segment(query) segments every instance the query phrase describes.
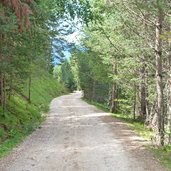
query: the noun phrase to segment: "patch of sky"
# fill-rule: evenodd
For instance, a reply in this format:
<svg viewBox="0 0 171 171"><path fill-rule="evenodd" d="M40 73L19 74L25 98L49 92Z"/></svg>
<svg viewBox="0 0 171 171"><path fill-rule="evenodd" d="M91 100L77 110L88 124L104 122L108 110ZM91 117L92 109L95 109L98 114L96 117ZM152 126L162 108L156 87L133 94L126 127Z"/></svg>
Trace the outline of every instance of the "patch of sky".
<svg viewBox="0 0 171 171"><path fill-rule="evenodd" d="M82 30L82 25L80 21L76 18L74 20L68 17L64 17L63 19L59 20L59 24L57 28L57 35L53 38L52 45L52 53L54 60L54 64L57 65L61 63L64 59L69 59L71 55L73 49L80 44L80 41L79 41L82 34L83 34L81 30Z"/></svg>

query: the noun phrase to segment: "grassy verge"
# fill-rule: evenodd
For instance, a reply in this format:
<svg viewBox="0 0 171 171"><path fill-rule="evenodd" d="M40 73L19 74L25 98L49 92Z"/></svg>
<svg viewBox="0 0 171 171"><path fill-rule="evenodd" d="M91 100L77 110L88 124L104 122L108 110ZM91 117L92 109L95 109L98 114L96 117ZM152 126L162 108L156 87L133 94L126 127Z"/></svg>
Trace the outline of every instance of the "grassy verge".
<svg viewBox="0 0 171 171"><path fill-rule="evenodd" d="M84 98L81 98L88 103L88 104L93 105L102 110L106 112L109 112L109 109L106 104L101 104L94 101L91 101Z"/></svg>
<svg viewBox="0 0 171 171"><path fill-rule="evenodd" d="M140 136L146 139L147 140L151 140L151 139L154 135L154 133L148 128L144 125L144 123L138 120L134 120L131 115L123 114L115 114L111 113L112 116L121 120L125 122ZM148 146L148 147L153 154L157 160L159 160L161 164L165 167L169 169L171 169L171 145L167 145L163 147L159 148L156 147L151 145L152 146ZM90 101L84 99L86 102L92 105L94 105L100 109L106 112L109 112L109 110L107 106L103 104L100 104L96 102Z"/></svg>
<svg viewBox="0 0 171 171"><path fill-rule="evenodd" d="M156 158L160 161L163 166L171 170L171 147L170 145L166 145L166 146L160 148L154 147L150 147L150 149L153 153Z"/></svg>
<svg viewBox="0 0 171 171"><path fill-rule="evenodd" d="M125 114L117 114L111 113L111 117L112 116L121 120L127 123L128 123L129 126L139 135L148 140L150 140L153 135L153 133L150 129L145 126L144 127L144 123L138 120L134 120L131 115ZM84 99L86 102L92 105L94 105L100 109L106 112L109 112L109 107L108 109L107 105L103 104L99 104L99 103L93 101L89 101Z"/></svg>
<svg viewBox="0 0 171 171"><path fill-rule="evenodd" d="M0 154L0 158L5 156L6 155L15 147L28 135L36 129L41 123L44 119L44 115L43 114L48 111L50 102L53 98L61 95L66 93L67 92L63 85L62 85L55 80L52 76L46 73L42 73L42 76L38 78L39 77L33 77L31 89L31 102L30 104L24 99L16 93L14 91L13 95L8 102L7 108L6 112L2 115L0 115ZM26 85L23 89L23 94L27 95L27 87ZM1 108L0 110L0 114L2 113Z"/></svg>
<svg viewBox="0 0 171 171"><path fill-rule="evenodd" d="M26 136L26 134L22 133L16 133L16 135L12 136L14 137L9 138L0 145L0 158L4 157L5 156L8 154L9 154L9 152L21 142L22 142L22 141Z"/></svg>
<svg viewBox="0 0 171 171"><path fill-rule="evenodd" d="M150 140L153 136L153 132L148 128L144 125L144 123L138 120L134 120L130 115L124 114L112 114L114 113L110 114L114 117L124 121L125 122L140 136L147 140Z"/></svg>

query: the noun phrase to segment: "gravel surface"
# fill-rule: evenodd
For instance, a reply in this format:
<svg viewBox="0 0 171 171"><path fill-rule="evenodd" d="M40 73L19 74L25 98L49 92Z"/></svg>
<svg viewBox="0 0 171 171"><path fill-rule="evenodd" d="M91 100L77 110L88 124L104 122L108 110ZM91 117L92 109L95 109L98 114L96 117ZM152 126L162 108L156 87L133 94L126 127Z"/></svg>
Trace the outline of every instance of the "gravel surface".
<svg viewBox="0 0 171 171"><path fill-rule="evenodd" d="M116 119L112 118L109 114L102 111L93 106L88 104L81 99L81 92L77 92L69 95L62 96L53 100L50 107L50 111L46 121L44 123L41 128L37 130L31 135L26 138L26 140L7 157L0 160L0 171L165 171L158 163L148 151L143 148L147 143L146 141L139 137L124 123Z"/></svg>

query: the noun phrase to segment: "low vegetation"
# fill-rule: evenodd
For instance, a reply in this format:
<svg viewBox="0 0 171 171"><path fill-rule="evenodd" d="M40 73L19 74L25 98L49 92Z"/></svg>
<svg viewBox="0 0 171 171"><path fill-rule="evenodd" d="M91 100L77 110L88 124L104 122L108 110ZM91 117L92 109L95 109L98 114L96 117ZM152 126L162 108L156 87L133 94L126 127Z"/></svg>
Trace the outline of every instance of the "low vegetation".
<svg viewBox="0 0 171 171"><path fill-rule="evenodd" d="M144 124L141 120L135 119L131 116L133 115L118 113L111 113L111 116L119 119L120 120L121 120L127 123L128 125L129 126L139 135L147 140L149 140L149 141L153 138L154 134L152 130L146 126ZM106 112L109 112L110 110L108 106L104 104L102 104L92 101L84 100L90 104L94 105L100 109Z"/></svg>
<svg viewBox="0 0 171 171"><path fill-rule="evenodd" d="M3 115L0 116L0 157L1 157L7 154L14 147L20 142L22 141L25 136L29 134L37 128L44 119L45 114L48 110L50 101L54 98L67 92L63 85L61 84L49 74L46 74L48 73L42 71L42 76L40 77L34 76L32 80L31 92L31 103L30 103L14 92L13 96L9 99L8 100L7 106L6 110ZM23 87L23 94L27 94L25 87Z"/></svg>
<svg viewBox="0 0 171 171"><path fill-rule="evenodd" d="M131 115L125 114L119 113L121 114L115 113L111 113L111 116L118 119L123 121L127 123L127 125L131 128L140 136L149 141L151 141L154 137L155 136L153 131L148 127L141 121L136 119L136 120L133 119ZM169 169L171 169L171 146L169 145L165 145L165 146L160 148L155 145L156 144L152 144L147 146L146 146L153 154L155 158L159 160L162 165ZM89 101L85 99L83 99L87 102L92 105L94 105L100 109L106 112L109 112L109 107L105 104L101 104L93 101Z"/></svg>

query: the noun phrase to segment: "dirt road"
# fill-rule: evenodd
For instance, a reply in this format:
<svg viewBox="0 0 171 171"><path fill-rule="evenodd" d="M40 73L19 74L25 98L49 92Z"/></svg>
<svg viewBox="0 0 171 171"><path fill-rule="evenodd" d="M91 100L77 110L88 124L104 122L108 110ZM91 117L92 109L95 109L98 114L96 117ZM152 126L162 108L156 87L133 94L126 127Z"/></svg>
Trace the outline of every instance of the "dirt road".
<svg viewBox="0 0 171 171"><path fill-rule="evenodd" d="M52 101L49 114L46 121L42 126L42 128L37 130L31 135L16 149L6 158L0 161L0 171L164 171L148 151L144 150L143 145L147 143L142 139L138 137L123 123L113 118L106 113L88 104L81 99L81 93L77 92L57 98Z"/></svg>

